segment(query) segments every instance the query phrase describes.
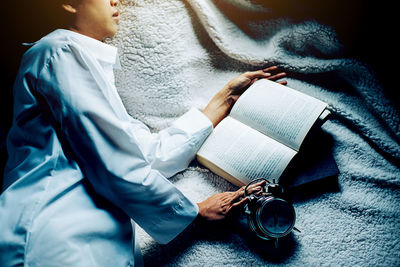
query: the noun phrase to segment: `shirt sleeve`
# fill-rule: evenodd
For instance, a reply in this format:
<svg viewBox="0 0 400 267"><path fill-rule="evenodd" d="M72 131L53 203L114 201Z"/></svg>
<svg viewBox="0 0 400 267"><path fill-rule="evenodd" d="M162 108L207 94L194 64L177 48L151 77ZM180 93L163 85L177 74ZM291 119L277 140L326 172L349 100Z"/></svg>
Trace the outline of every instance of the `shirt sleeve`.
<svg viewBox="0 0 400 267"><path fill-rule="evenodd" d="M97 192L122 209L137 223L157 241L161 243L167 243L183 230L197 215L199 208L186 197L165 177L185 168L193 158L198 149L212 129L211 122L199 111L191 110L168 128L158 134L153 134L142 124L136 121L120 119L108 91L110 86L93 60L78 47L66 45L51 58L40 73L37 86L37 93L43 98L62 134L84 174L89 180Z"/></svg>
<svg viewBox="0 0 400 267"><path fill-rule="evenodd" d="M212 123L203 113L193 108L171 124L171 126L157 133L151 133L148 127L139 121L131 118L131 129L135 129L132 135L134 135L140 143L141 149L153 169L155 169L162 173L165 177L170 177L180 171L184 170L193 159L196 153L206 138L212 130Z"/></svg>

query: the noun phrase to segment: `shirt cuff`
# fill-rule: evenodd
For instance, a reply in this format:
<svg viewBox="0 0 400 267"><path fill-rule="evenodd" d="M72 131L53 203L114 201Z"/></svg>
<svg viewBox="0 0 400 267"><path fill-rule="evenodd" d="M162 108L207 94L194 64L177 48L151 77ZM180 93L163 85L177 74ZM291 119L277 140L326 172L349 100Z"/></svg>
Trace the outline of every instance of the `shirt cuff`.
<svg viewBox="0 0 400 267"><path fill-rule="evenodd" d="M179 128L192 135L196 133L197 132L205 131L206 132L211 133L212 129L213 129L213 125L211 121L209 118L196 108L191 108L191 109L175 121L174 120L173 126Z"/></svg>
<svg viewBox="0 0 400 267"><path fill-rule="evenodd" d="M172 125L172 126L185 132L190 138L191 142L194 147L194 150L197 151L212 131L213 129L213 124L202 112L195 108L193 108L176 120Z"/></svg>
<svg viewBox="0 0 400 267"><path fill-rule="evenodd" d="M198 216L199 209L198 205L182 195L175 206L173 207L173 211L170 216L166 218L158 223L158 227L163 229L162 231L158 231L158 235L153 235L153 237L158 243L163 244L169 243L172 240L188 227Z"/></svg>

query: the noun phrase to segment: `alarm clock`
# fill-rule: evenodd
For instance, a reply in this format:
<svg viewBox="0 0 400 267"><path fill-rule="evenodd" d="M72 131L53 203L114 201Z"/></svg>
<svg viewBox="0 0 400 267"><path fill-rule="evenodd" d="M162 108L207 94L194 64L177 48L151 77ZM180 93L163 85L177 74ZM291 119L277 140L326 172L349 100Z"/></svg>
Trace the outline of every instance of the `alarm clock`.
<svg viewBox="0 0 400 267"><path fill-rule="evenodd" d="M277 247L278 239L283 237L295 230L301 232L295 227L296 215L293 205L283 198L283 191L281 186L275 182L275 179L271 182L263 178L252 180L245 188L244 193L244 197L249 197L249 201L244 207L250 229L259 237L265 240L275 240L275 245ZM248 187L253 184L263 180L267 182L262 192L248 194Z"/></svg>

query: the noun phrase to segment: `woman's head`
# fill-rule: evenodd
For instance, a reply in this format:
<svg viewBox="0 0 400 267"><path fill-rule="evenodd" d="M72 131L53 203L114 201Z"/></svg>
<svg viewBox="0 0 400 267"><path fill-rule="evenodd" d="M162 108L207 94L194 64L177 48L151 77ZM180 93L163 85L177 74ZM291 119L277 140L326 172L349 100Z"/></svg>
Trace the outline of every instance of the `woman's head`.
<svg viewBox="0 0 400 267"><path fill-rule="evenodd" d="M6 21L6 25L12 35L12 38L21 42L31 42L36 41L44 35L58 28L63 28L72 30L100 40L114 35L118 28L119 14L118 8L119 0L46 0L36 1L28 0L26 1L12 1L7 11L8 16ZM18 13L18 16L13 15Z"/></svg>
<svg viewBox="0 0 400 267"><path fill-rule="evenodd" d="M119 16L118 6L119 2L118 0L57 0L61 2L61 6L63 10L69 18L68 24L66 28L99 40L103 40L104 38L113 36L116 32L118 28Z"/></svg>

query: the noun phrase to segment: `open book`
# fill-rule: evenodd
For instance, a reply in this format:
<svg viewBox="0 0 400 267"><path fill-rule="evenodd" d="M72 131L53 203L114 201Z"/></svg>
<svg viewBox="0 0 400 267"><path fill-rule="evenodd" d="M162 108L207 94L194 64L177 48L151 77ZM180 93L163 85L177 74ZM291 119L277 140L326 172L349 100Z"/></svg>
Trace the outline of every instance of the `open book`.
<svg viewBox="0 0 400 267"><path fill-rule="evenodd" d="M255 178L265 178L271 181L274 179L278 182L281 175L292 159L298 152L305 138L312 128L322 124L329 114L327 104L317 99L272 81L261 79L248 88L234 105L229 115L220 122L210 135L197 153L197 158L200 163L218 175L239 186L245 185Z"/></svg>

